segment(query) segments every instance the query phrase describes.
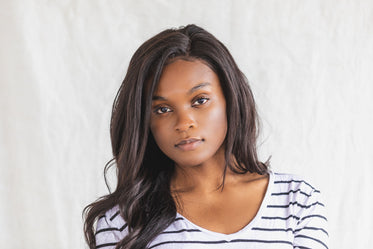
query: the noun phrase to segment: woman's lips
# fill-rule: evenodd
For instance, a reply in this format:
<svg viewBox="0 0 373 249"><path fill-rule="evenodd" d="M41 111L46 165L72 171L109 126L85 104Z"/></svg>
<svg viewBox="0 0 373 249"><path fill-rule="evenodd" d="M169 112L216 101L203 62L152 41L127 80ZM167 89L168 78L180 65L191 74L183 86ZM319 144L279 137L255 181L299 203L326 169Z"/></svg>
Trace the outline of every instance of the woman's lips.
<svg viewBox="0 0 373 249"><path fill-rule="evenodd" d="M193 138L188 138L190 139L186 139L182 140L174 146L184 151L190 151L196 149L204 140L205 139Z"/></svg>

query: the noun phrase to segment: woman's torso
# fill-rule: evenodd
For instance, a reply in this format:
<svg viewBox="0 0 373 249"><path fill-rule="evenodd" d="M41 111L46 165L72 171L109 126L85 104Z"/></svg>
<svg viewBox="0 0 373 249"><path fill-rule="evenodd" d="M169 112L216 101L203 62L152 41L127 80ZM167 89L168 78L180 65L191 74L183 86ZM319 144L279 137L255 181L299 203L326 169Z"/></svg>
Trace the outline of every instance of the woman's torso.
<svg viewBox="0 0 373 249"><path fill-rule="evenodd" d="M177 213L174 222L161 233L149 244L148 248L165 249L177 248L188 249L202 248L206 249L215 248L232 248L239 249L250 248L263 249L309 248L327 248L327 242L328 238L324 205L319 199L320 192L301 178L291 175L270 173L267 187L264 195L254 215L253 212L244 212L242 207L249 204L240 205L229 212L227 208L231 206L228 199L224 209L216 209L211 212L207 209L202 212L191 212L195 207L189 210L190 217ZM98 221L96 240L98 248L114 248L115 243L123 238L127 232L126 222L118 215L118 206L106 212L105 216ZM226 218L222 216L229 214Z"/></svg>

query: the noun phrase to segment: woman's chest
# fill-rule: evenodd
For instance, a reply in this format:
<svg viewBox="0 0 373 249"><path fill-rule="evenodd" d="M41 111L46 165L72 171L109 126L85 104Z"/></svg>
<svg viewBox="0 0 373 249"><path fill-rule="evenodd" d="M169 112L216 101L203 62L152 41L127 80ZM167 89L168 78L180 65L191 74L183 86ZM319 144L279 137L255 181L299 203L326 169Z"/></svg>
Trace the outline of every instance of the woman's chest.
<svg viewBox="0 0 373 249"><path fill-rule="evenodd" d="M287 249L292 249L294 237L292 232L285 229L282 231L268 231L260 229L272 224L258 224L256 221L256 226L248 226L236 233L227 235L206 230L193 224L180 215L178 213L178 217L173 224L162 233L150 244L149 248L162 249L180 248L181 249L193 249L197 248L206 249L214 249L218 248L225 249Z"/></svg>
<svg viewBox="0 0 373 249"><path fill-rule="evenodd" d="M255 217L261 207L266 191L267 181L263 181L263 184L259 185L257 183L257 189L250 188L246 191L238 191L234 190L225 192L219 196L205 198L197 195L188 195L181 197L181 201L182 205L177 207L180 214L193 223L200 227L210 231L225 234L231 234L240 230L249 224Z"/></svg>
<svg viewBox="0 0 373 249"><path fill-rule="evenodd" d="M203 203L198 203L192 202L184 206L184 209L180 213L187 219L198 226L211 231L224 234L231 234L240 230L252 221L260 208L260 200L244 201L246 200L228 200L207 205Z"/></svg>

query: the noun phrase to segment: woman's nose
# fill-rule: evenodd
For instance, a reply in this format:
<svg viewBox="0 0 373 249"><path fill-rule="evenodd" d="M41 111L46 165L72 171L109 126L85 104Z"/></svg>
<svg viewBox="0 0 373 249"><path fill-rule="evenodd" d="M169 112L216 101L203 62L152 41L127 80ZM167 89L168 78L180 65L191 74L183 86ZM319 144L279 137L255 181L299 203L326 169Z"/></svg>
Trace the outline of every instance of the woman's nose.
<svg viewBox="0 0 373 249"><path fill-rule="evenodd" d="M179 132L183 132L189 130L190 128L194 128L196 125L196 123L193 117L190 113L179 113L175 127L175 130Z"/></svg>

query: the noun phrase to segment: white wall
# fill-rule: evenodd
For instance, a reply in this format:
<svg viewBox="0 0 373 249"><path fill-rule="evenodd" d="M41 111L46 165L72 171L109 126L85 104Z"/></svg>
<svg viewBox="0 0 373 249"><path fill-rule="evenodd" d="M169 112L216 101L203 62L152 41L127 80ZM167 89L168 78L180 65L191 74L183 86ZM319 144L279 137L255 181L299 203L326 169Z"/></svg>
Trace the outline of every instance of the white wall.
<svg viewBox="0 0 373 249"><path fill-rule="evenodd" d="M203 26L225 43L250 81L255 94L263 124L260 152L263 161L271 154L273 170L304 175L323 191L328 204L330 225L331 249L369 248L373 243L373 217L372 213L373 141L372 123L373 117L373 1L320 0L244 1L213 0L209 1L153 0L117 1L91 0L38 1L2 0L0 4L0 165L0 240L1 248L84 248L81 213L84 206L107 192L102 175L104 165L111 157L109 134L109 120L112 102L126 70L130 58L140 44L163 29L193 23Z"/></svg>

